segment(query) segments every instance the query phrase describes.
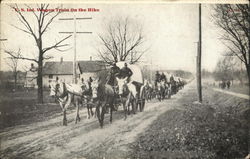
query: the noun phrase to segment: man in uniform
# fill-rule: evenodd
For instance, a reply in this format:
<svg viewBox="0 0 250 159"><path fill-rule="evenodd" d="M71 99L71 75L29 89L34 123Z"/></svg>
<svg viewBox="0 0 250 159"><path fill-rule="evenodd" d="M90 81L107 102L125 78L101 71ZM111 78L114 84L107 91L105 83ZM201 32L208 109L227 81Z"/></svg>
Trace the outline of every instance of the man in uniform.
<svg viewBox="0 0 250 159"><path fill-rule="evenodd" d="M90 96L91 94L92 96L92 88L91 83L92 85L93 80L90 76L88 80L89 81L87 81L89 89Z"/></svg>
<svg viewBox="0 0 250 159"><path fill-rule="evenodd" d="M160 77L160 81L164 81L166 83L167 80L165 74L163 72Z"/></svg>
<svg viewBox="0 0 250 159"><path fill-rule="evenodd" d="M119 77L120 76L122 78L126 78L127 76L127 82L129 83L130 82L130 78L133 74L133 73L130 68L129 69L126 62L124 65L124 66L120 71Z"/></svg>
<svg viewBox="0 0 250 159"><path fill-rule="evenodd" d="M171 75L170 80L171 84L174 80L174 79L173 75Z"/></svg>
<svg viewBox="0 0 250 159"><path fill-rule="evenodd" d="M110 86L115 86L116 85L116 81L115 83L116 79L115 79L117 75L118 77L119 71L120 73L120 68L115 64L117 63L113 63L113 64L110 70L109 74L107 78L109 78L107 80L107 84L112 85Z"/></svg>

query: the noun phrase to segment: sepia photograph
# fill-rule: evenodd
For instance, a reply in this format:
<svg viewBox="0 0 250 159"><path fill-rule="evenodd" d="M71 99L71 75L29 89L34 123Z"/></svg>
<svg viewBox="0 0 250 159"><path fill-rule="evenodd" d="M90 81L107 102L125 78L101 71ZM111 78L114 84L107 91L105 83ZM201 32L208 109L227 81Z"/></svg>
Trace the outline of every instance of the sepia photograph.
<svg viewBox="0 0 250 159"><path fill-rule="evenodd" d="M0 6L0 159L164 159L250 159L250 92L249 88L250 80L250 9L249 2L244 0L232 1L200 1L196 0L180 1L165 0L125 1L67 1L23 1L2 0Z"/></svg>

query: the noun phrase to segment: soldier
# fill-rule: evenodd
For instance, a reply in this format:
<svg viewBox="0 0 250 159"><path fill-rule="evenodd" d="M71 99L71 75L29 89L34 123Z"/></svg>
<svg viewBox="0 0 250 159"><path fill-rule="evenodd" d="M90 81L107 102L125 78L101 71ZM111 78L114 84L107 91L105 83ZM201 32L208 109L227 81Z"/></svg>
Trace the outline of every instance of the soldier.
<svg viewBox="0 0 250 159"><path fill-rule="evenodd" d="M81 78L81 83L80 84L83 92L85 92L87 88L87 87L84 81L84 78Z"/></svg>
<svg viewBox="0 0 250 159"><path fill-rule="evenodd" d="M128 68L127 63L125 63L124 66L120 71L119 77L120 76L122 78L126 78L127 76L127 82L130 82L130 78L133 74L133 73L129 67Z"/></svg>
<svg viewBox="0 0 250 159"><path fill-rule="evenodd" d="M115 64L117 63L113 63L113 64L110 70L109 74L107 78L107 84L112 85L110 86L115 86L116 84L116 79L115 79L117 75L118 77L119 71L120 73L120 68Z"/></svg>
<svg viewBox="0 0 250 159"><path fill-rule="evenodd" d="M166 83L167 80L165 74L163 72L160 77L160 81L164 81Z"/></svg>
<svg viewBox="0 0 250 159"><path fill-rule="evenodd" d="M170 80L171 84L174 80L174 79L173 75L171 75Z"/></svg>
<svg viewBox="0 0 250 159"><path fill-rule="evenodd" d="M89 90L91 93L92 91L91 83L93 82L93 80L90 76L89 79L87 82L88 82Z"/></svg>

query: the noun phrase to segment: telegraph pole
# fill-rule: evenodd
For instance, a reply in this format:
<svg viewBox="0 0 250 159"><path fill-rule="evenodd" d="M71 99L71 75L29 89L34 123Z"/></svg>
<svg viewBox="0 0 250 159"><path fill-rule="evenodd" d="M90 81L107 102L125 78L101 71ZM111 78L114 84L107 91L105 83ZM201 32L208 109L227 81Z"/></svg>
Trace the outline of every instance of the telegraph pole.
<svg viewBox="0 0 250 159"><path fill-rule="evenodd" d="M73 64L73 83L77 83L77 75L76 70L77 66L76 55L76 35L79 34L90 34L93 32L77 32L76 29L76 24L77 26L76 20L91 20L92 18L93 17L77 18L76 18L74 14L74 18L61 18L58 20L74 20L74 32L60 32L58 33L67 34L73 34L74 36L74 49Z"/></svg>
<svg viewBox="0 0 250 159"><path fill-rule="evenodd" d="M198 46L197 61L197 84L198 96L198 100L201 104L202 100L202 91L201 76L201 59L202 43L202 37L201 22L201 4L199 4L199 39Z"/></svg>

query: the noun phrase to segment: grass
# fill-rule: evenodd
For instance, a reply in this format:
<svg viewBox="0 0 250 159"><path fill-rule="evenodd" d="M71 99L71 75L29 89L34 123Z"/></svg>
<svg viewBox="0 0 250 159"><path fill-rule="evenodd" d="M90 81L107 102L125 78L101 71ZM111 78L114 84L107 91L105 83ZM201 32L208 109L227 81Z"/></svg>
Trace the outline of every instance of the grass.
<svg viewBox="0 0 250 159"><path fill-rule="evenodd" d="M1 92L0 97L0 129L13 126L30 123L35 121L39 121L44 120L51 115L58 112L61 112L61 108L57 105L56 104L52 104L50 103L54 103L54 99L50 97L49 98L49 93L48 91L44 91L44 104L37 104L37 91L35 90L34 90L27 91L22 91L10 92L4 91L6 92Z"/></svg>
<svg viewBox="0 0 250 159"><path fill-rule="evenodd" d="M230 91L243 94L249 95L250 91L249 93L249 86L247 85L241 85L235 84L234 86L233 84L229 90Z"/></svg>

